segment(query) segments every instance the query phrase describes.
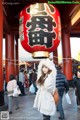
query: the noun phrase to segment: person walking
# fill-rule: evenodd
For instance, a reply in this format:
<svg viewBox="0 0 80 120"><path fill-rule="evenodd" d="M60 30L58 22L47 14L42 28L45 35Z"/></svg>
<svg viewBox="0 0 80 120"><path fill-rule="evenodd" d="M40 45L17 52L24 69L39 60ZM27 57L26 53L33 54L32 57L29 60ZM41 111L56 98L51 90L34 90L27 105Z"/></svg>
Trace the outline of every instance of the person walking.
<svg viewBox="0 0 80 120"><path fill-rule="evenodd" d="M31 86L32 82L32 78L33 70L31 70L29 74L29 86Z"/></svg>
<svg viewBox="0 0 80 120"><path fill-rule="evenodd" d="M24 71L24 75L25 83L25 87L28 88L29 87L29 83L27 73L27 71Z"/></svg>
<svg viewBox="0 0 80 120"><path fill-rule="evenodd" d="M55 102L53 96L54 93L56 89L56 69L54 63L52 62L48 59L43 59L45 60L41 60L38 67L37 80L36 82L38 90L36 94L36 97L35 98L33 107L38 109L38 110L43 116L43 120L50 120L51 116L55 114L56 110L56 107Z"/></svg>
<svg viewBox="0 0 80 120"><path fill-rule="evenodd" d="M24 69L20 69L19 75L19 79L18 84L21 91L21 95L26 95L25 92L24 86L25 82L24 71Z"/></svg>
<svg viewBox="0 0 80 120"><path fill-rule="evenodd" d="M59 101L57 105L57 112L58 110L60 114L59 119L61 120L65 119L64 112L62 104L62 101L64 93L65 91L67 93L69 89L68 83L65 76L61 71L59 67L57 67L57 73L56 82L56 86L58 90L59 96Z"/></svg>
<svg viewBox="0 0 80 120"><path fill-rule="evenodd" d="M37 90L36 82L37 78L37 74L35 69L33 69L32 76L32 83L35 89L35 93L33 94L36 94Z"/></svg>
<svg viewBox="0 0 80 120"><path fill-rule="evenodd" d="M73 86L75 90L76 99L78 108L80 108L80 68L78 68L75 75L75 78L73 78Z"/></svg>
<svg viewBox="0 0 80 120"><path fill-rule="evenodd" d="M17 84L17 82L14 76L15 75L10 75L10 80L7 84L8 98L8 109L10 114L12 114L13 102L13 98L15 100L16 106L16 110L20 108L19 107L18 97L13 97L13 90L18 87Z"/></svg>

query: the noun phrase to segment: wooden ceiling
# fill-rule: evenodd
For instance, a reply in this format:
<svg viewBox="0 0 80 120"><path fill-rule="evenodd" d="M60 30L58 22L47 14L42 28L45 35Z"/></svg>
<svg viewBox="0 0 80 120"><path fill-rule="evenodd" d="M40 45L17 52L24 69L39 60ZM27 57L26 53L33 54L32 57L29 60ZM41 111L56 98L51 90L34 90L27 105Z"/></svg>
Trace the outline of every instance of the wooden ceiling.
<svg viewBox="0 0 80 120"><path fill-rule="evenodd" d="M22 9L30 4L33 4L37 2L40 3L38 2L43 3L44 1L44 3L46 2L47 4L48 0L3 0L2 4L3 4L4 21L4 33L7 32L8 32L8 33L12 31L13 32L17 34L20 32L18 32L19 30L19 14ZM77 23L76 21L76 24L73 26L70 25L71 18L78 7L79 9L80 7L80 5L78 4L54 4L54 5L59 11L61 16L61 20L62 28L64 27L69 30L70 30L71 36L80 36L80 20L79 18ZM51 0L54 1L56 0ZM75 1L77 0L73 0Z"/></svg>

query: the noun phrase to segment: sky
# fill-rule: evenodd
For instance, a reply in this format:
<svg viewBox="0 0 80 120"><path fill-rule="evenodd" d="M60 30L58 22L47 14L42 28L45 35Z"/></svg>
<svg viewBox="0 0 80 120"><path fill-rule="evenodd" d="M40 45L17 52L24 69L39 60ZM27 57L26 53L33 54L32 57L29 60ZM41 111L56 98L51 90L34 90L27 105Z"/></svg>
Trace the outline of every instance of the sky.
<svg viewBox="0 0 80 120"><path fill-rule="evenodd" d="M71 58L73 58L79 61L80 61L80 38L76 37L71 37L70 40L71 54ZM59 58L58 60L59 64L62 60L62 48L61 41L58 47L58 58Z"/></svg>
<svg viewBox="0 0 80 120"><path fill-rule="evenodd" d="M71 38L70 43L71 41L71 50L72 58L75 58L78 53L80 53L80 38L74 37L76 38Z"/></svg>
<svg viewBox="0 0 80 120"><path fill-rule="evenodd" d="M76 57L80 52L80 38L74 37L75 38L70 38L71 52L71 56L72 58L76 58ZM22 46L21 47L20 39L19 42L19 60L24 61L29 61L36 60L32 58L32 54L24 50ZM58 56L62 56L62 54L61 41L58 47ZM5 54L5 40L3 40L3 57ZM50 56L51 59L53 57L53 53L51 53Z"/></svg>
<svg viewBox="0 0 80 120"><path fill-rule="evenodd" d="M71 53L71 57L73 58L77 58L76 57L80 52L80 38L76 37L71 37L70 40ZM62 47L61 43L61 41L58 47L58 56L62 55L62 50L61 45Z"/></svg>

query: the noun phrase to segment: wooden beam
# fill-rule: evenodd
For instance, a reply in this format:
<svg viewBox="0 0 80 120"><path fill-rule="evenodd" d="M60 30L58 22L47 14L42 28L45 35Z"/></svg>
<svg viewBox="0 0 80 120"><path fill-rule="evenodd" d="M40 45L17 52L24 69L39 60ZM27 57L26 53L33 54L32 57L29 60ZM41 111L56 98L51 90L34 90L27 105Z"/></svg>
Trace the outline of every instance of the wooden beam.
<svg viewBox="0 0 80 120"><path fill-rule="evenodd" d="M76 7L75 5L72 11L71 10L69 15L68 18L69 16L68 21L64 22L66 23L62 22L65 24L62 24L62 28L66 28L65 29L66 32L71 31L69 32L73 31L74 28L75 32L79 33L78 32L75 28L76 28L76 27L80 22L80 5L76 5ZM80 27L79 30L80 32Z"/></svg>
<svg viewBox="0 0 80 120"><path fill-rule="evenodd" d="M4 14L3 17L3 29L6 31L4 32L11 33L11 30L6 18Z"/></svg>
<svg viewBox="0 0 80 120"><path fill-rule="evenodd" d="M80 18L80 8L76 11L75 12L71 18L71 24L72 26L76 24L78 20L79 22Z"/></svg>

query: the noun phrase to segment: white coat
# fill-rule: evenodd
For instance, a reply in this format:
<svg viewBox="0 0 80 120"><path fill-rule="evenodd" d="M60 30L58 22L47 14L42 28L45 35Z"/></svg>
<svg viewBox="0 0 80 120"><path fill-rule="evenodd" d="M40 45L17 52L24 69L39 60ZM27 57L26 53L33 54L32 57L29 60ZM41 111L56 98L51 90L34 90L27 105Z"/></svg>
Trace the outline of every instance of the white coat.
<svg viewBox="0 0 80 120"><path fill-rule="evenodd" d="M35 98L33 107L38 109L39 112L46 115L50 115L50 116L55 114L56 110L56 107L54 99L52 95L52 93L53 95L56 88L56 82L55 84L56 80L56 70L54 64L53 65L53 69L51 69L52 71L45 80L44 84L40 86L38 84L37 88L38 86L38 92L37 90L36 97ZM52 68L52 64L51 63L51 67L47 62L43 61L45 62L41 62L41 66L40 63L38 69L39 74L38 72L38 76L40 76L39 72L40 73L41 73L40 68L41 68L43 64L47 66L47 64L48 64L48 68Z"/></svg>
<svg viewBox="0 0 80 120"><path fill-rule="evenodd" d="M17 82L14 78L13 80L9 81L7 85L7 91L9 92L8 96L13 96L13 90L19 86L17 86Z"/></svg>

